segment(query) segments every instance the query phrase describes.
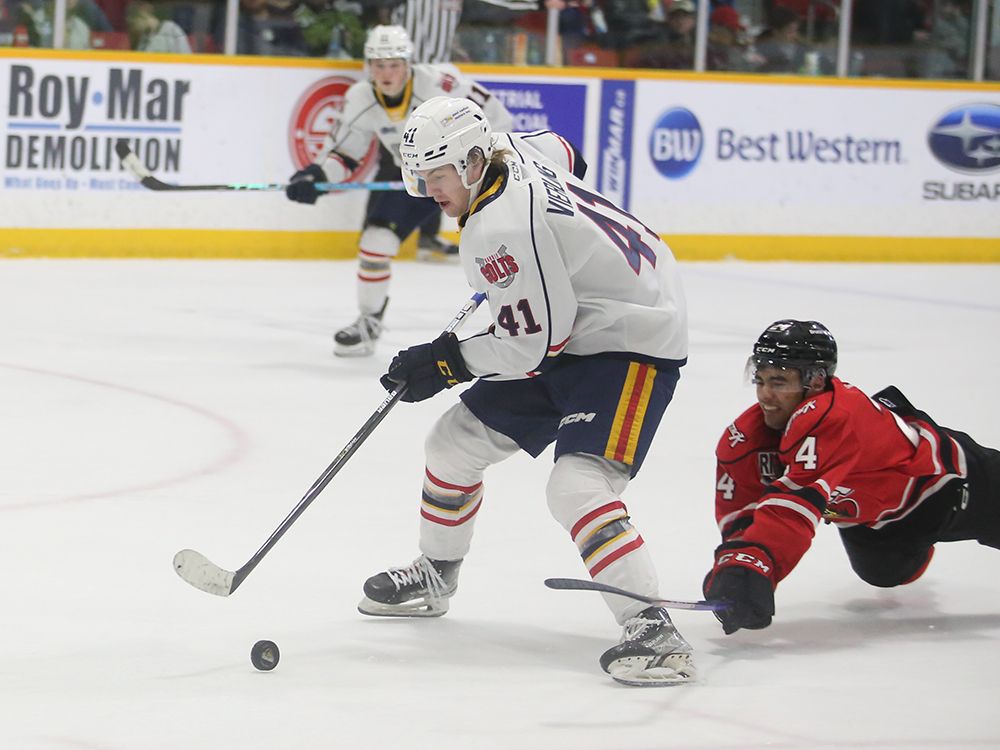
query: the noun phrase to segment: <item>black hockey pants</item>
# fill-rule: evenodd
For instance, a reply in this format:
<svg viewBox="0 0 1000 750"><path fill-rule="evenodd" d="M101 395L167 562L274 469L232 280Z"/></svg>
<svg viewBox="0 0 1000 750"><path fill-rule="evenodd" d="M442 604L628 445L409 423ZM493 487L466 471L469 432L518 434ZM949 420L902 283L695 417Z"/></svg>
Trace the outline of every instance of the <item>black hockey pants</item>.
<svg viewBox="0 0 1000 750"><path fill-rule="evenodd" d="M878 529L862 526L840 529L840 535L852 568L865 581L875 586L892 587L908 581L927 563L933 545L938 542L974 540L984 545L1000 549L1000 451L981 446L965 433L947 428L940 428L956 440L965 452L968 470L968 479L952 481L905 518ZM874 398L888 394L893 404L893 409L903 417L915 415L934 423L926 414L917 410L893 387L876 394Z"/></svg>

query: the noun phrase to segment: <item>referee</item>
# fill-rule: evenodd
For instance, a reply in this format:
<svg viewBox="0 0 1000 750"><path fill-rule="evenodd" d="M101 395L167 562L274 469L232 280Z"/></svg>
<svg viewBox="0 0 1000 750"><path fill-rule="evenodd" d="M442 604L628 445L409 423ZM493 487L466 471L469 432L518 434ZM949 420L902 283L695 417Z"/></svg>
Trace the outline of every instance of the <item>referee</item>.
<svg viewBox="0 0 1000 750"><path fill-rule="evenodd" d="M405 27L414 45L414 62L423 63L446 63L451 61L451 49L462 11L462 0L406 0L392 10L391 23Z"/></svg>

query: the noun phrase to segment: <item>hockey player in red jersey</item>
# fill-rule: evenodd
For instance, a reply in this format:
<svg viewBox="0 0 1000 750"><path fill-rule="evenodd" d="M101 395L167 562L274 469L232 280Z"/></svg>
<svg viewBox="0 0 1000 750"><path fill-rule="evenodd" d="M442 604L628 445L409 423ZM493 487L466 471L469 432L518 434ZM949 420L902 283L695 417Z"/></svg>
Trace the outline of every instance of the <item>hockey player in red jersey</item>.
<svg viewBox="0 0 1000 750"><path fill-rule="evenodd" d="M717 613L726 633L769 626L775 611L774 590L808 550L820 520L837 526L851 565L859 577L874 586L891 587L916 581L928 568L937 542L972 540L1000 549L1000 451L982 447L964 433L937 425L927 414L913 407L893 385L871 396L834 376L838 358L835 339L823 325L814 321L781 320L771 325L759 336L747 366L756 388L758 403L741 414L725 431L717 446L716 516L722 539L703 587L706 598L730 600L732 606Z"/></svg>
<svg viewBox="0 0 1000 750"><path fill-rule="evenodd" d="M483 500L484 470L522 450L536 457L553 442L555 462L544 491L536 494L566 531L593 580L659 599L657 578L650 554L621 496L642 464L688 355L686 306L673 255L656 233L575 177L570 151L546 155L544 134L493 133L483 111L470 100L443 97L427 101L413 112L404 130L401 149L403 177L413 195L428 195L461 225L460 257L469 286L487 295L492 325L462 341L450 333L398 353L381 381L390 391L405 386L403 401L421 401L461 382L477 380L436 422L425 442L426 462L420 511L420 555L412 564L378 573L366 580L360 611L375 616L440 616L447 611ZM599 663L615 680L629 685L658 686L689 682L696 676L691 648L675 628L665 609L615 595L604 598L622 631L621 641L603 653ZM527 529L512 545L522 544L531 534Z"/></svg>

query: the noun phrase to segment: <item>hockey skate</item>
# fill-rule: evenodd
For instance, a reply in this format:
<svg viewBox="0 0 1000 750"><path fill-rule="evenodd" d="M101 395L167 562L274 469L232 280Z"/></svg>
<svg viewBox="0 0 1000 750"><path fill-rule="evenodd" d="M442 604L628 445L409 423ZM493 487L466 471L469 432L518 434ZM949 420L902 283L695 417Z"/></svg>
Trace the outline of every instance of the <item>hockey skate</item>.
<svg viewBox="0 0 1000 750"><path fill-rule="evenodd" d="M604 653L600 660L602 668L621 684L644 687L669 686L692 682L697 678L691 647L676 629L665 609L650 607L625 622L621 642Z"/></svg>
<svg viewBox="0 0 1000 750"><path fill-rule="evenodd" d="M358 610L363 614L375 616L418 617L437 617L445 614L449 607L448 599L456 592L459 569L462 561L436 561L421 555L411 565L401 568L392 568L369 578L364 585L365 598L358 604Z"/></svg>
<svg viewBox="0 0 1000 750"><path fill-rule="evenodd" d="M448 241L439 235L425 235L421 234L418 239L418 245L416 259L422 262L434 262L457 263L459 259L459 250L458 246Z"/></svg>
<svg viewBox="0 0 1000 750"><path fill-rule="evenodd" d="M387 298L379 311L373 314L362 313L355 322L338 331L334 335L335 347L333 354L344 357L352 357L371 356L375 350L375 343L382 333L382 319L388 302Z"/></svg>

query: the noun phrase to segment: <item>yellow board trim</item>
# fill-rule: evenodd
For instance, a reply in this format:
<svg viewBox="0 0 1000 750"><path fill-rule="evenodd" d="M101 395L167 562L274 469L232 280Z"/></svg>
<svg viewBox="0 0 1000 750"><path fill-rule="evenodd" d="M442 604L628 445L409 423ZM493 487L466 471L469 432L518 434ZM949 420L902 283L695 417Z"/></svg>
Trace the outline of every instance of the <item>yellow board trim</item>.
<svg viewBox="0 0 1000 750"><path fill-rule="evenodd" d="M4 228L0 235L0 258L103 258L325 260L353 259L357 256L359 231L281 231L182 229L37 229ZM402 246L396 258L411 259L416 256L416 236L412 235Z"/></svg>
<svg viewBox="0 0 1000 750"><path fill-rule="evenodd" d="M733 260L762 261L841 262L874 262L887 263L900 262L941 263L1000 263L1000 236L996 238L835 236L763 236L741 235L667 235L662 236L679 260L698 261Z"/></svg>
<svg viewBox="0 0 1000 750"><path fill-rule="evenodd" d="M317 260L352 259L356 257L359 233L355 231L287 231L188 229L69 229L4 227L0 235L0 257L272 259ZM853 237L842 236L663 235L678 259L688 261L742 260L747 261L961 263L1000 263L1000 238ZM402 246L397 259L413 259L416 251L416 239L412 235ZM444 232L446 237L457 243L459 234Z"/></svg>

